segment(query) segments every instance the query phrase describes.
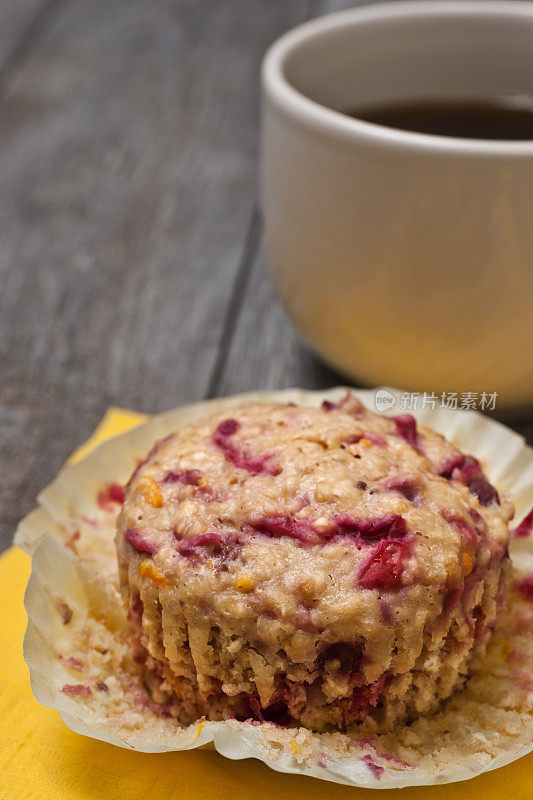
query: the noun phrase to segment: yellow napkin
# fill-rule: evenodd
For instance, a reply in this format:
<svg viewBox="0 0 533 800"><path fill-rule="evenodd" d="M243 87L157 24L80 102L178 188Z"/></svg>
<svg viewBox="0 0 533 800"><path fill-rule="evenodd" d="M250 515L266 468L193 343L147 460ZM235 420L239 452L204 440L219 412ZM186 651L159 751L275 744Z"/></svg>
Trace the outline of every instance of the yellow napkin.
<svg viewBox="0 0 533 800"><path fill-rule="evenodd" d="M30 559L17 548L10 548L0 559L0 582L2 601L0 622L0 800L164 800L200 797L204 800L280 800L327 800L379 800L407 797L417 800L457 800L476 797L492 800L506 795L516 800L530 800L533 795L533 754L501 769L460 784L399 790L383 790L378 796L374 790L355 789L304 777L275 773L256 760L231 761L211 751L201 750L153 755L133 752L75 734L66 727L56 711L40 706L31 695L28 671L22 657L22 641L26 620L23 604L23 594L30 570ZM144 417L133 412L111 408L89 441L74 454L73 458L81 458L97 444L139 423Z"/></svg>

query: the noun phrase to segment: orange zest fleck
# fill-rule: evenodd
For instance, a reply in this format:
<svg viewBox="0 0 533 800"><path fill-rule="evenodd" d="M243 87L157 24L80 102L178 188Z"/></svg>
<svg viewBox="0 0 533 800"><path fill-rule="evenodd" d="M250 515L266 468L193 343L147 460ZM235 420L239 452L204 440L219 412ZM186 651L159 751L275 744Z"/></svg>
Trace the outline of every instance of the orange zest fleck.
<svg viewBox="0 0 533 800"><path fill-rule="evenodd" d="M296 756L300 753L300 748L297 742L293 739L291 739L289 743L290 751L291 749L292 754Z"/></svg>
<svg viewBox="0 0 533 800"><path fill-rule="evenodd" d="M463 570L466 576L472 572L473 566L472 559L468 553L463 553L462 559Z"/></svg>
<svg viewBox="0 0 533 800"><path fill-rule="evenodd" d="M235 585L237 589L243 593L247 593L251 591L255 587L251 579L245 576L241 576L237 578Z"/></svg>
<svg viewBox="0 0 533 800"><path fill-rule="evenodd" d="M159 572L151 560L144 560L140 566L140 574L142 578L147 578L151 580L159 586L167 588L173 585L163 574Z"/></svg>
<svg viewBox="0 0 533 800"><path fill-rule="evenodd" d="M157 483L151 476L145 476L139 482L140 486L139 487L145 500L151 505L156 508L162 507L163 503L163 499Z"/></svg>

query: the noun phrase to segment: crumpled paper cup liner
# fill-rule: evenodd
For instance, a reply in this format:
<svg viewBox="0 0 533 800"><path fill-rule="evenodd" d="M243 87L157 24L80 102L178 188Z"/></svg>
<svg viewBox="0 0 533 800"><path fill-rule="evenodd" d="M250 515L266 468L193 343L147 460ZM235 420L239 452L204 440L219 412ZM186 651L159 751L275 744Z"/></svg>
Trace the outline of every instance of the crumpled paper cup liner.
<svg viewBox="0 0 533 800"><path fill-rule="evenodd" d="M32 570L25 597L28 625L24 640L24 657L29 667L33 693L40 703L58 710L64 721L73 731L120 746L146 752L161 752L211 746L230 759L255 757L277 771L309 775L348 785L385 788L444 783L463 780L510 763L533 749L533 663L533 616L531 604L513 594L512 610L495 632L483 663L474 671L465 689L448 700L438 714L398 728L394 733L364 740L342 733L317 734L302 728L283 729L269 723L205 722L182 728L171 718L161 716L143 687L142 676L129 651L126 619L119 595L113 531L118 507L97 501L99 492L110 483L124 484L137 464L157 439L211 414L241 402L291 402L318 407L324 399L338 401L348 389L340 387L323 392L292 389L248 394L201 402L153 417L135 428L104 443L78 463L66 466L38 498L39 506L20 523L14 542L32 556ZM412 412L419 422L443 434L463 451L476 456L499 491L511 495L519 522L533 505L533 452L519 435L499 423L473 411L428 408ZM530 537L513 541L511 554L517 575L533 571L533 550ZM371 409L375 410L375 390L350 390ZM395 399L394 413L400 413L400 391L385 388Z"/></svg>

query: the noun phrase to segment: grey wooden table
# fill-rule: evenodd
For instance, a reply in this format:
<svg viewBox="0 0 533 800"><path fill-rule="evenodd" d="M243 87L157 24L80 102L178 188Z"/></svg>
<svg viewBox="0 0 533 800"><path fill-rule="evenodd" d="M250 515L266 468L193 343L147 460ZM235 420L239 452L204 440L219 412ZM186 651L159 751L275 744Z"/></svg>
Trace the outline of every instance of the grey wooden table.
<svg viewBox="0 0 533 800"><path fill-rule="evenodd" d="M289 386L325 387L341 380L301 345L275 298L265 267L260 222L255 206L259 64L266 47L286 29L310 17L355 4L339 0L2 0L0 11L0 546L8 546L18 519L32 507L36 493L52 478L73 449L89 435L107 407L114 404L153 413L201 398L252 389Z"/></svg>

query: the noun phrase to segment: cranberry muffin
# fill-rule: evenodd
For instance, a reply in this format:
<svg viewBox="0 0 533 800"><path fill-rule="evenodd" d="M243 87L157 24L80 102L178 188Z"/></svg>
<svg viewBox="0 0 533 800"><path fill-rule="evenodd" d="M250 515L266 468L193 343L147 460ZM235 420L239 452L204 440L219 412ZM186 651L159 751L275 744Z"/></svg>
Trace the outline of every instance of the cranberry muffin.
<svg viewBox="0 0 533 800"><path fill-rule="evenodd" d="M325 402L321 409L278 404L250 404L233 408L180 431L157 443L129 480L116 538L122 594L130 612L138 656L148 664L154 700L183 724L199 719L251 719L301 725L319 731L358 725L378 731L432 711L466 679L473 656L482 656L504 599L509 563L507 550L512 507L487 480L478 462L408 416L388 417L372 413L350 394L340 403Z"/></svg>

